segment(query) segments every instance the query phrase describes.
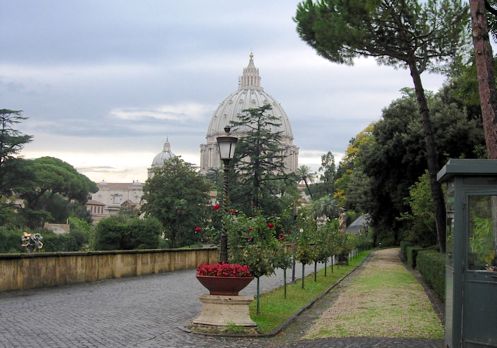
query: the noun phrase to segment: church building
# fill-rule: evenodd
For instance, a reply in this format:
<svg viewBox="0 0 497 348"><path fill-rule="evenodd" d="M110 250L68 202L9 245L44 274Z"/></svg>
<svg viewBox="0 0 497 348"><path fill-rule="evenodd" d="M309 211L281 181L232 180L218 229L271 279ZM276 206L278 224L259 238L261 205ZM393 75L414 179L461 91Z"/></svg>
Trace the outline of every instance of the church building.
<svg viewBox="0 0 497 348"><path fill-rule="evenodd" d="M249 62L247 67L243 69L243 73L239 80L238 89L223 100L214 113L211 120L207 131L206 140L206 144L201 145L200 171L206 173L211 169L221 168L221 163L216 138L225 135L224 128L232 122L230 121L236 121L243 111L247 109L260 107L267 104L271 105L272 110L267 111L278 118L280 125L275 131L282 131L282 142L285 149L285 167L287 172L294 172L298 167L298 155L299 151L298 147L293 144L293 135L290 122L280 103L266 92L261 85L261 78L259 74L259 69L255 67L252 52L249 57ZM238 137L244 137L243 132L238 132L235 130L230 133Z"/></svg>

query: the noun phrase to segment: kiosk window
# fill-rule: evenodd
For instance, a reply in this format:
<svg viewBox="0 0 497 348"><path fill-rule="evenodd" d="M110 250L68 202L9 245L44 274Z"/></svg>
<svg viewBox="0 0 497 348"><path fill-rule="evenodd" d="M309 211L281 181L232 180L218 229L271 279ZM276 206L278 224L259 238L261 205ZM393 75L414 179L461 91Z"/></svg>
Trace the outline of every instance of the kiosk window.
<svg viewBox="0 0 497 348"><path fill-rule="evenodd" d="M497 271L496 247L497 225L497 196L478 196L469 196L468 203L469 222L468 251L468 267L470 270Z"/></svg>

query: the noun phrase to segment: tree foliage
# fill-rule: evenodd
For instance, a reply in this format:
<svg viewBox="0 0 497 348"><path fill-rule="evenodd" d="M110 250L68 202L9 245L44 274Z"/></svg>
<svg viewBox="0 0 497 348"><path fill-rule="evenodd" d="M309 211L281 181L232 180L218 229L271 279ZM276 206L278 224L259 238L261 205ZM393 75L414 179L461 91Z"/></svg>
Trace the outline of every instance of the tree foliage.
<svg viewBox="0 0 497 348"><path fill-rule="evenodd" d="M360 154L373 144L374 140L373 132L375 124L371 124L349 141L349 144L345 152L345 155L340 164L336 174L334 198L340 206L348 210L352 210L360 212L367 212L372 201L371 197L369 177L364 173L364 164L361 159Z"/></svg>
<svg viewBox="0 0 497 348"><path fill-rule="evenodd" d="M427 169L422 126L419 118L415 94L406 88L402 97L394 101L384 110L382 119L375 124L371 133L355 153L354 166L346 168L351 163L347 155L343 161L344 170L338 170L347 173L349 178L342 188L342 176L339 181L340 189L350 193L352 186L361 185L349 179L352 175L365 176L370 180L361 183L369 194L369 203L364 207L370 215L377 238L390 238L398 242L402 232L406 227L406 221L397 218L410 209L406 199L409 195L409 189ZM468 117L458 104L452 101L450 93L443 89L439 94L429 96L429 100L433 115L434 134L437 139L437 152L441 153L439 166L449 158L475 158L480 155L483 144L483 134L479 121ZM348 205L362 206L348 193L344 195Z"/></svg>
<svg viewBox="0 0 497 348"><path fill-rule="evenodd" d="M32 176L25 170L24 161L15 156L22 150L23 146L31 141L32 136L24 134L15 128L18 124L26 119L19 110L0 109L0 225L19 225L21 222L14 206L12 196L19 186L22 186L26 179Z"/></svg>
<svg viewBox="0 0 497 348"><path fill-rule="evenodd" d="M298 182L304 182L307 192L311 198L312 199L313 198L313 194L310 188L309 184L313 184L314 180L316 174L312 172L310 167L306 165L302 165L297 168L297 169L295 173Z"/></svg>
<svg viewBox="0 0 497 348"><path fill-rule="evenodd" d="M307 0L299 4L296 16L297 30L301 38L316 50L318 54L334 62L352 64L355 57L375 57L378 63L409 69L415 89L417 102L422 123L432 194L436 203L436 219L439 248L445 251L445 209L441 187L435 178L439 168L438 155L430 117L430 113L420 75L426 70L436 70L443 64L451 62L458 51L464 39L464 31L468 17L468 7L457 0L428 0L421 3L417 1L367 0L359 1L337 0L323 0L319 1Z"/></svg>
<svg viewBox="0 0 497 348"><path fill-rule="evenodd" d="M32 140L32 136L24 134L14 127L14 126L27 119L26 117L22 116L22 111L18 110L0 109L0 170L6 162L15 158L15 155L19 153L25 144L26 144Z"/></svg>
<svg viewBox="0 0 497 348"><path fill-rule="evenodd" d="M195 234L194 230L196 226L205 226L210 207L208 194L210 186L204 177L196 172L192 166L180 158L174 157L164 163L162 167L155 170L153 176L147 180L143 188L144 192L143 198L144 204L142 208L146 215L155 217L163 224L165 231L165 236L170 242L170 247L177 247L189 245L195 242Z"/></svg>
<svg viewBox="0 0 497 348"><path fill-rule="evenodd" d="M24 170L30 172L30 178L16 188L17 195L24 200L24 207L22 211L30 227L41 227L45 221L52 221L63 222L68 216L73 215L83 217L87 215L84 206L89 196L89 194L98 190L97 185L84 175L79 173L73 166L59 159L51 157L43 157L33 160L26 160L24 163Z"/></svg>
<svg viewBox="0 0 497 348"><path fill-rule="evenodd" d="M320 178L323 188L327 195L333 195L335 190L336 168L335 159L333 154L330 150L327 153L321 156L321 165L319 169L321 173Z"/></svg>
<svg viewBox="0 0 497 348"><path fill-rule="evenodd" d="M285 173L284 157L284 148L282 142L282 132L280 128L281 124L278 118L270 112L271 106L267 104L257 108L245 109L237 121L233 121L231 125L244 136L239 138L234 159L235 175L231 181L234 185L229 196L233 204L249 214L253 215L257 211L262 211L267 215L272 215L283 210L277 196L285 193L289 181L284 181L288 178Z"/></svg>
<svg viewBox="0 0 497 348"><path fill-rule="evenodd" d="M229 258L230 262L244 264L249 266L252 274L258 278L264 275L271 275L274 271L276 258L279 254L279 244L275 235L275 224L267 221L265 217L261 215L250 217L242 214L236 215L228 215L224 220L225 225L228 232L229 252Z"/></svg>
<svg viewBox="0 0 497 348"><path fill-rule="evenodd" d="M435 226L434 206L432 198L430 194L429 185L429 178L427 173L424 173L414 185L409 188L409 196L405 198L406 202L409 206L409 211L401 214L401 218L407 222L406 232L402 239L412 242L413 245L428 246L432 245L436 243L434 226Z"/></svg>

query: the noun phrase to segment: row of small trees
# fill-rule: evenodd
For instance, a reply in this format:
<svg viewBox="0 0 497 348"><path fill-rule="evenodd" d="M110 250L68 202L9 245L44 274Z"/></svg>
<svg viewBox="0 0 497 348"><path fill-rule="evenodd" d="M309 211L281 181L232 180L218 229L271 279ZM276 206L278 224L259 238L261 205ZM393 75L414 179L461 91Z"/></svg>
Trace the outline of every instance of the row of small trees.
<svg viewBox="0 0 497 348"><path fill-rule="evenodd" d="M328 260L335 255L347 254L359 244L360 239L364 239L368 236L357 237L340 231L337 219L329 220L322 224L317 224L312 208L302 208L298 215L296 227L292 231L284 230L280 219L276 218L268 219L261 215L249 217L242 213L227 215L223 220L228 233L230 262L248 265L252 273L257 280L257 299L259 295L260 276L271 275L277 268L284 269L284 282L286 291L286 270L294 266L296 260L302 264L302 285L304 289L304 276L305 266L314 263L316 276L317 263L325 263L325 267ZM256 310L259 312L259 302Z"/></svg>

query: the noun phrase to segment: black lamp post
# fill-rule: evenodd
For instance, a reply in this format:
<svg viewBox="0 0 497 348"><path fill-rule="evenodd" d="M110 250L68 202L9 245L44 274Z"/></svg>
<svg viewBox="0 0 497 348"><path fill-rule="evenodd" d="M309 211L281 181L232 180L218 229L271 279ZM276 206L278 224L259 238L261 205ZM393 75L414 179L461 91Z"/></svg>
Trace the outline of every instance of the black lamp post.
<svg viewBox="0 0 497 348"><path fill-rule="evenodd" d="M229 189L229 164L234 155L236 145L238 138L229 135L231 129L228 125L224 129L227 135L217 137L217 141L219 148L220 158L223 162L224 169L223 186L223 207L226 213L228 212L229 198L228 199ZM228 263L228 254L227 235L225 226L223 224L223 229L221 234L220 243L220 262Z"/></svg>

